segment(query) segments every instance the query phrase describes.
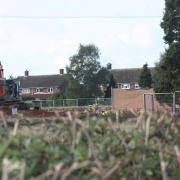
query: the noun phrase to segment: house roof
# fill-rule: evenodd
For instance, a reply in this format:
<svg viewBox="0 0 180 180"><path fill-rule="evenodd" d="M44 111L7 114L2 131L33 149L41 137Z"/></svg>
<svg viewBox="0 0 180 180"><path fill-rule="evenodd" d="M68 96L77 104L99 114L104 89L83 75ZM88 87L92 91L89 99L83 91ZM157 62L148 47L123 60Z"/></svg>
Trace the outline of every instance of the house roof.
<svg viewBox="0 0 180 180"><path fill-rule="evenodd" d="M129 68L127 69L112 69L111 71L114 77L116 83L138 83L142 68ZM154 68L150 68L152 76L153 79Z"/></svg>
<svg viewBox="0 0 180 180"><path fill-rule="evenodd" d="M67 83L67 81L63 75L39 75L35 76L20 76L16 78L20 81L20 88L24 88L37 87L48 87L61 86L65 86Z"/></svg>

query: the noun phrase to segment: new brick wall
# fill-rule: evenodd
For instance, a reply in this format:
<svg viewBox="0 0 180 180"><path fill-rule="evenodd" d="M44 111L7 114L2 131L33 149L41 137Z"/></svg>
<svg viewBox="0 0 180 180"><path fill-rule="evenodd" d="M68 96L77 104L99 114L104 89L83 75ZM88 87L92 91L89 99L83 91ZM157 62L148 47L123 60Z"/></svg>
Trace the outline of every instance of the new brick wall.
<svg viewBox="0 0 180 180"><path fill-rule="evenodd" d="M112 92L112 106L114 110L129 110L131 109L135 111L143 111L144 109L144 104L143 95L146 93L154 93L153 90L154 89L146 90L127 90L117 89L113 89ZM156 106L159 106L157 101L155 102L154 102Z"/></svg>

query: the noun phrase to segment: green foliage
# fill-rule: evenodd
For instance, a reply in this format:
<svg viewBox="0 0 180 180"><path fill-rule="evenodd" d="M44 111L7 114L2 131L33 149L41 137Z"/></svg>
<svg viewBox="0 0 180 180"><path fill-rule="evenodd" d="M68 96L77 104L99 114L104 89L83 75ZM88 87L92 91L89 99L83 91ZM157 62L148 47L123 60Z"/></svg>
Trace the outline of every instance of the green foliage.
<svg viewBox="0 0 180 180"><path fill-rule="evenodd" d="M165 34L164 38L165 42L168 46L165 51L161 56L160 61L156 66L155 71L155 77L154 88L156 92L172 92L180 90L180 38L180 0L165 0L166 5L163 20L164 21L160 24L163 29Z"/></svg>
<svg viewBox="0 0 180 180"><path fill-rule="evenodd" d="M25 95L23 97L22 95L22 100L25 101L35 100L35 98L33 96Z"/></svg>
<svg viewBox="0 0 180 180"><path fill-rule="evenodd" d="M87 84L87 83L89 80L94 78L93 73L97 73L100 69L100 64L98 60L100 56L99 53L99 49L93 45L84 45L80 44L80 46L77 54L76 54L71 57L70 58L70 65L71 66L67 67L67 73L72 74L74 78L80 82L80 83Z"/></svg>
<svg viewBox="0 0 180 180"><path fill-rule="evenodd" d="M160 62L156 65L154 79L155 82L154 85L155 92L172 92L180 90L180 53L179 48L180 50L180 44L173 44L167 49L166 49L164 54L162 55L161 56Z"/></svg>
<svg viewBox="0 0 180 180"><path fill-rule="evenodd" d="M5 168L4 160L9 161L8 169L9 167L8 175L10 179L69 179L83 179L87 180L92 179L110 179L114 180L119 179L162 179L162 174L160 165L163 157L163 162L168 164L165 169L168 179L178 180L180 175L180 168L178 162L178 154L175 153L175 144L177 149L180 148L179 143L180 135L178 131L180 124L179 119L172 118L169 116L152 115L149 117L146 115L136 118L130 113L119 113L118 117L115 121L110 118L113 114L113 112L105 119L98 117L86 117L80 120L77 115L66 118L57 117L52 120L32 119L21 117L14 119L8 119L6 128L3 127L3 121L0 121L0 175L2 178L2 173L6 173ZM19 119L19 128L16 134L12 135L12 127ZM150 124L148 122L150 118ZM25 169L23 165L25 163Z"/></svg>
<svg viewBox="0 0 180 180"><path fill-rule="evenodd" d="M66 67L67 74L69 74L77 81L80 86L82 90L80 93L85 97L94 97L101 96L100 85L101 85L107 82L108 71L106 68L102 68L99 61L100 55L99 50L96 46L91 44L87 45L83 45L81 43L77 54L73 55L69 60L70 60L70 65Z"/></svg>
<svg viewBox="0 0 180 180"><path fill-rule="evenodd" d="M74 78L73 77L71 74L65 74L64 77L67 81L68 82L66 87L64 91L60 92L57 92L50 96L49 99L50 100L66 99L73 99L77 98L84 97L83 86Z"/></svg>
<svg viewBox="0 0 180 180"><path fill-rule="evenodd" d="M53 100L64 99L64 95L60 92L57 92L53 94L49 97L49 100Z"/></svg>
<svg viewBox="0 0 180 180"><path fill-rule="evenodd" d="M105 93L105 98L111 98L112 97L111 93L113 87L114 89L116 86L116 84L112 73L109 74L109 79Z"/></svg>
<svg viewBox="0 0 180 180"><path fill-rule="evenodd" d="M152 78L150 69L148 68L148 64L144 64L139 78L139 83L140 87L145 88L151 88L152 86Z"/></svg>
<svg viewBox="0 0 180 180"><path fill-rule="evenodd" d="M171 44L175 42L176 42L180 43L180 0L165 0L165 11L162 23L161 24L162 29L163 29L165 34L164 39L167 44Z"/></svg>
<svg viewBox="0 0 180 180"><path fill-rule="evenodd" d="M85 96L83 90L83 85L81 84L74 78L73 77L71 74L67 74L64 76L68 81L68 85L65 91L64 96L68 99L81 98Z"/></svg>
<svg viewBox="0 0 180 180"><path fill-rule="evenodd" d="M96 81L97 83L102 85L105 86L106 86L110 79L110 72L107 68L103 67L101 67L101 68L97 73L96 77Z"/></svg>

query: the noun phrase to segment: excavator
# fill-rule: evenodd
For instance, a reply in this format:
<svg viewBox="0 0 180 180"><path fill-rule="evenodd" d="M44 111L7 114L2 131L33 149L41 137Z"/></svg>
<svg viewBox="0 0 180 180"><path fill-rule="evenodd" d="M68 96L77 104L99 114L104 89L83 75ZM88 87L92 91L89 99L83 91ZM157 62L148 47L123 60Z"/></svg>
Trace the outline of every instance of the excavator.
<svg viewBox="0 0 180 180"><path fill-rule="evenodd" d="M18 80L11 78L7 80L4 77L4 70L2 65L0 61L0 106L1 108L6 107L16 106L19 109L27 109L27 107L26 103L23 102L19 93L19 89L20 83Z"/></svg>

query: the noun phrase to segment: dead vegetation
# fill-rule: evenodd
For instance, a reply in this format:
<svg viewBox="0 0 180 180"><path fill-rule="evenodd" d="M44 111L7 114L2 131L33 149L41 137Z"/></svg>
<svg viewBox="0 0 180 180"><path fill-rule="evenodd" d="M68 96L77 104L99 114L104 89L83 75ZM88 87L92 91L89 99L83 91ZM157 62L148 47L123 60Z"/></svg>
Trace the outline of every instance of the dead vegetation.
<svg viewBox="0 0 180 180"><path fill-rule="evenodd" d="M100 179L105 180L112 179L133 179L137 180L144 179L171 179L175 180L180 178L180 123L178 116L175 118L167 114L148 114L144 114L138 115L132 112L120 113L114 113L109 111L93 118L88 112L85 117L79 118L78 113L67 113L67 117L56 116L49 118L27 118L21 115L7 119L1 116L0 127L0 171L2 180L13 179L67 179L81 179L85 180L92 179L96 180Z"/></svg>

